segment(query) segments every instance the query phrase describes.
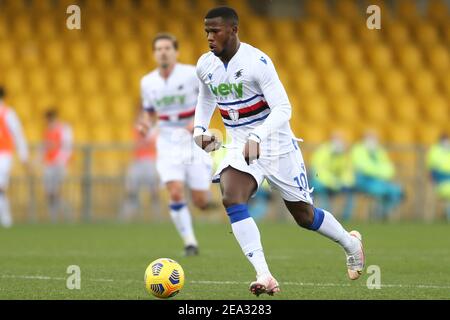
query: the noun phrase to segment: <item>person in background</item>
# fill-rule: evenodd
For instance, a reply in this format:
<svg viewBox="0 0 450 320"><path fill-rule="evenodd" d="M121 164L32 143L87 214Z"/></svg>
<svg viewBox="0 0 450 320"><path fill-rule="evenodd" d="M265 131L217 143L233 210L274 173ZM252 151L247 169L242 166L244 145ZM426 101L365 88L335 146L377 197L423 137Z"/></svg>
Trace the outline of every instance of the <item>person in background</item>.
<svg viewBox="0 0 450 320"><path fill-rule="evenodd" d="M44 135L44 187L47 200L50 219L52 223L57 222L61 214L67 222L72 220L71 213L69 209L62 199L61 189L66 175L68 162L71 157L72 153L73 136L71 126L58 118L58 113L56 109L52 107L45 112L45 117L47 125Z"/></svg>
<svg viewBox="0 0 450 320"><path fill-rule="evenodd" d="M311 162L312 168L312 173L311 182L318 199L322 206L327 210L331 210L330 199L340 194L345 194L345 203L342 215L343 220L350 220L354 206L353 195L355 182L355 178L351 155L344 137L340 133L336 132L332 136L330 141L321 145L313 154Z"/></svg>
<svg viewBox="0 0 450 320"><path fill-rule="evenodd" d="M439 198L445 200L445 211L447 219L450 220L450 137L446 134L444 134L440 137L439 141L430 148L427 154L427 167L430 173L430 176L435 188L437 194Z"/></svg>
<svg viewBox="0 0 450 320"><path fill-rule="evenodd" d="M24 166L25 170L29 172L29 166L28 162L29 158L29 154L27 142L23 133L21 122L13 109L7 105L4 99L6 94L4 88L0 85L0 226L7 228L11 227L13 223L13 219L10 210L9 202L6 193L8 188L10 173L12 165L14 149L16 150L20 161Z"/></svg>
<svg viewBox="0 0 450 320"><path fill-rule="evenodd" d="M144 188L150 192L151 200L152 212L157 220L160 220L161 216L159 193L159 180L156 165L156 149L157 129L150 130L144 137L136 128L133 132L134 138L134 145L133 160L127 171L126 180L126 198L120 213L120 219L125 221L130 219L132 215L139 211L140 207L140 191Z"/></svg>
<svg viewBox="0 0 450 320"><path fill-rule="evenodd" d="M364 193L377 198L377 204L376 213L379 218L386 219L391 212L399 205L404 197L404 192L401 186L394 182L395 168L386 150L380 145L376 133L372 131L368 131L364 136L363 141L355 145L352 149L352 160L356 175L356 191Z"/></svg>

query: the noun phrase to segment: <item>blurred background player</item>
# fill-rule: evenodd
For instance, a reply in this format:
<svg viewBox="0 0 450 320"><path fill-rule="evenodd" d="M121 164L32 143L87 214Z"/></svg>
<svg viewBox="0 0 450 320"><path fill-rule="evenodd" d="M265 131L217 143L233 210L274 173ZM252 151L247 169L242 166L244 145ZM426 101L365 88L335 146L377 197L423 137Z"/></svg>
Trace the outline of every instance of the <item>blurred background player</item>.
<svg viewBox="0 0 450 320"><path fill-rule="evenodd" d="M355 179L351 156L346 142L341 133L337 132L332 135L330 141L319 146L317 150L313 153L311 163L311 184L314 189L316 199L320 205L328 210L331 210L330 198L342 194L345 196L345 201L342 216L343 220L347 220L351 218L354 203L353 198Z"/></svg>
<svg viewBox="0 0 450 320"><path fill-rule="evenodd" d="M140 212L140 192L143 188L150 193L152 212L157 220L161 220L161 212L159 194L159 180L156 168L156 141L158 133L156 128L151 129L144 136L135 127L133 131L134 143L133 160L128 168L126 176L126 198L120 214L120 219L126 221L130 219L135 212Z"/></svg>
<svg viewBox="0 0 450 320"><path fill-rule="evenodd" d="M72 146L73 142L72 131L70 125L59 120L56 108L50 108L45 113L46 122L47 126L44 135L44 186L50 218L53 223L57 222L60 215L67 221L71 221L71 212L62 198L61 190L66 174L68 163L72 154Z"/></svg>
<svg viewBox="0 0 450 320"><path fill-rule="evenodd" d="M376 133L372 131L367 131L362 142L355 145L352 149L352 159L356 174L356 191L370 195L376 199L376 214L379 218L386 219L389 213L400 204L404 196L402 187L394 182L395 168L387 152L379 143Z"/></svg>
<svg viewBox="0 0 450 320"><path fill-rule="evenodd" d="M186 255L198 255L198 244L194 232L191 214L187 205L187 197L185 193L185 184L190 190L190 195L195 206L201 209L207 209L209 200L209 193L212 171L212 161L209 155L205 154L194 142L192 135L193 121L197 99L199 82L196 76L195 66L178 63L178 42L172 34L162 33L156 36L153 41L153 52L158 68L144 77L141 82L141 89L144 112L142 117L140 130L144 132L158 121L159 133L157 141L157 168L161 181L166 185L170 200L170 216L184 242Z"/></svg>
<svg viewBox="0 0 450 320"><path fill-rule="evenodd" d="M5 89L0 85L0 225L4 227L11 227L13 223L8 199L6 194L8 186L14 151L16 149L19 159L27 171L29 170L28 163L29 156L27 143L23 132L21 123L13 109L11 107L7 106L4 100L5 96Z"/></svg>
<svg viewBox="0 0 450 320"><path fill-rule="evenodd" d="M429 170L431 179L433 183L439 199L445 200L445 212L448 220L450 221L450 139L447 134L443 134L440 138L438 142L431 147L427 154L427 166Z"/></svg>

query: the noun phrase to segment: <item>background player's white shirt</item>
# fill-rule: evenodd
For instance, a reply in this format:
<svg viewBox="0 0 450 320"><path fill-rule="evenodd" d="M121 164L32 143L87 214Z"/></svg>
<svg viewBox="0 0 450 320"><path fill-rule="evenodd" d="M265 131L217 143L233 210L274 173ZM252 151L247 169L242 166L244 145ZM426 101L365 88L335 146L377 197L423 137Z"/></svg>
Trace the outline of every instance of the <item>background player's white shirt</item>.
<svg viewBox="0 0 450 320"><path fill-rule="evenodd" d="M169 77L165 79L161 77L158 68L142 78L141 83L142 104L145 110L153 111L157 112L159 119L158 125L161 129L163 135L166 128L185 127L193 120L198 94L198 80L196 76L195 66L177 63Z"/></svg>
<svg viewBox="0 0 450 320"><path fill-rule="evenodd" d="M21 162L27 162L29 155L27 142L23 133L22 125L13 109L9 109L5 117L6 124L8 127L13 138L16 150L19 158Z"/></svg>
<svg viewBox="0 0 450 320"><path fill-rule="evenodd" d="M207 129L216 105L219 109L228 134L232 140L232 144L237 148L241 148L247 140L250 132L256 135L261 139L261 157L277 156L292 151L296 144L289 122L291 114L291 106L284 88L279 79L273 64L269 57L258 49L241 42L238 51L229 62L227 66L211 52L204 54L199 60L197 66L197 74L200 81L200 92L195 117L195 126L200 126Z"/></svg>

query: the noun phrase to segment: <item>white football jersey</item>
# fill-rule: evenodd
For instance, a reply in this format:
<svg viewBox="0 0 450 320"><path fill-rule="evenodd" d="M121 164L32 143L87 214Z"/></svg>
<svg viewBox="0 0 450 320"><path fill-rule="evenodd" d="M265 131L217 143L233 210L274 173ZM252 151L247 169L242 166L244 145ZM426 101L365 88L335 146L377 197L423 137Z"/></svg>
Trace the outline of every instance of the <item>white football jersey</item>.
<svg viewBox="0 0 450 320"><path fill-rule="evenodd" d="M204 54L199 60L197 66L197 75L200 80L200 91L195 118L195 126L208 129L210 120L216 106L218 107L232 145L237 148L241 148L248 139L250 132L261 139L261 157L275 156L292 151L296 144L289 122L291 114L291 106L284 88L279 79L271 59L261 51L248 44L241 42L238 50L226 66L217 56L211 52Z"/></svg>
<svg viewBox="0 0 450 320"><path fill-rule="evenodd" d="M195 66L177 63L174 68L168 79L164 79L159 73L158 68L142 78L141 83L141 92L143 108L147 110L156 111L159 119L159 127L163 129L176 127L178 128L187 126L193 119L198 95L198 80L196 76Z"/></svg>

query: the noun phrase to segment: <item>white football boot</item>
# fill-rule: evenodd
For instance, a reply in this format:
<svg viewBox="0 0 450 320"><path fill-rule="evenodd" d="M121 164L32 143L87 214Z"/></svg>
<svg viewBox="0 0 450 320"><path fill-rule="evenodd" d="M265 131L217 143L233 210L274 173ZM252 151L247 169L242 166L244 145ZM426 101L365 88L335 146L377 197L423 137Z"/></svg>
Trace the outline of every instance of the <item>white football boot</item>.
<svg viewBox="0 0 450 320"><path fill-rule="evenodd" d="M257 296L261 294L266 293L272 296L276 293L280 292L280 290L279 285L277 281L272 275L268 274L260 276L257 276L257 280L251 283L249 288L251 292Z"/></svg>
<svg viewBox="0 0 450 320"><path fill-rule="evenodd" d="M354 230L348 233L359 241L360 245L360 249L353 254L349 255L350 254L346 254L346 260L348 272L348 276L351 280L355 280L359 278L363 271L365 264L365 260L364 251L362 243L362 238L361 234L357 231Z"/></svg>

